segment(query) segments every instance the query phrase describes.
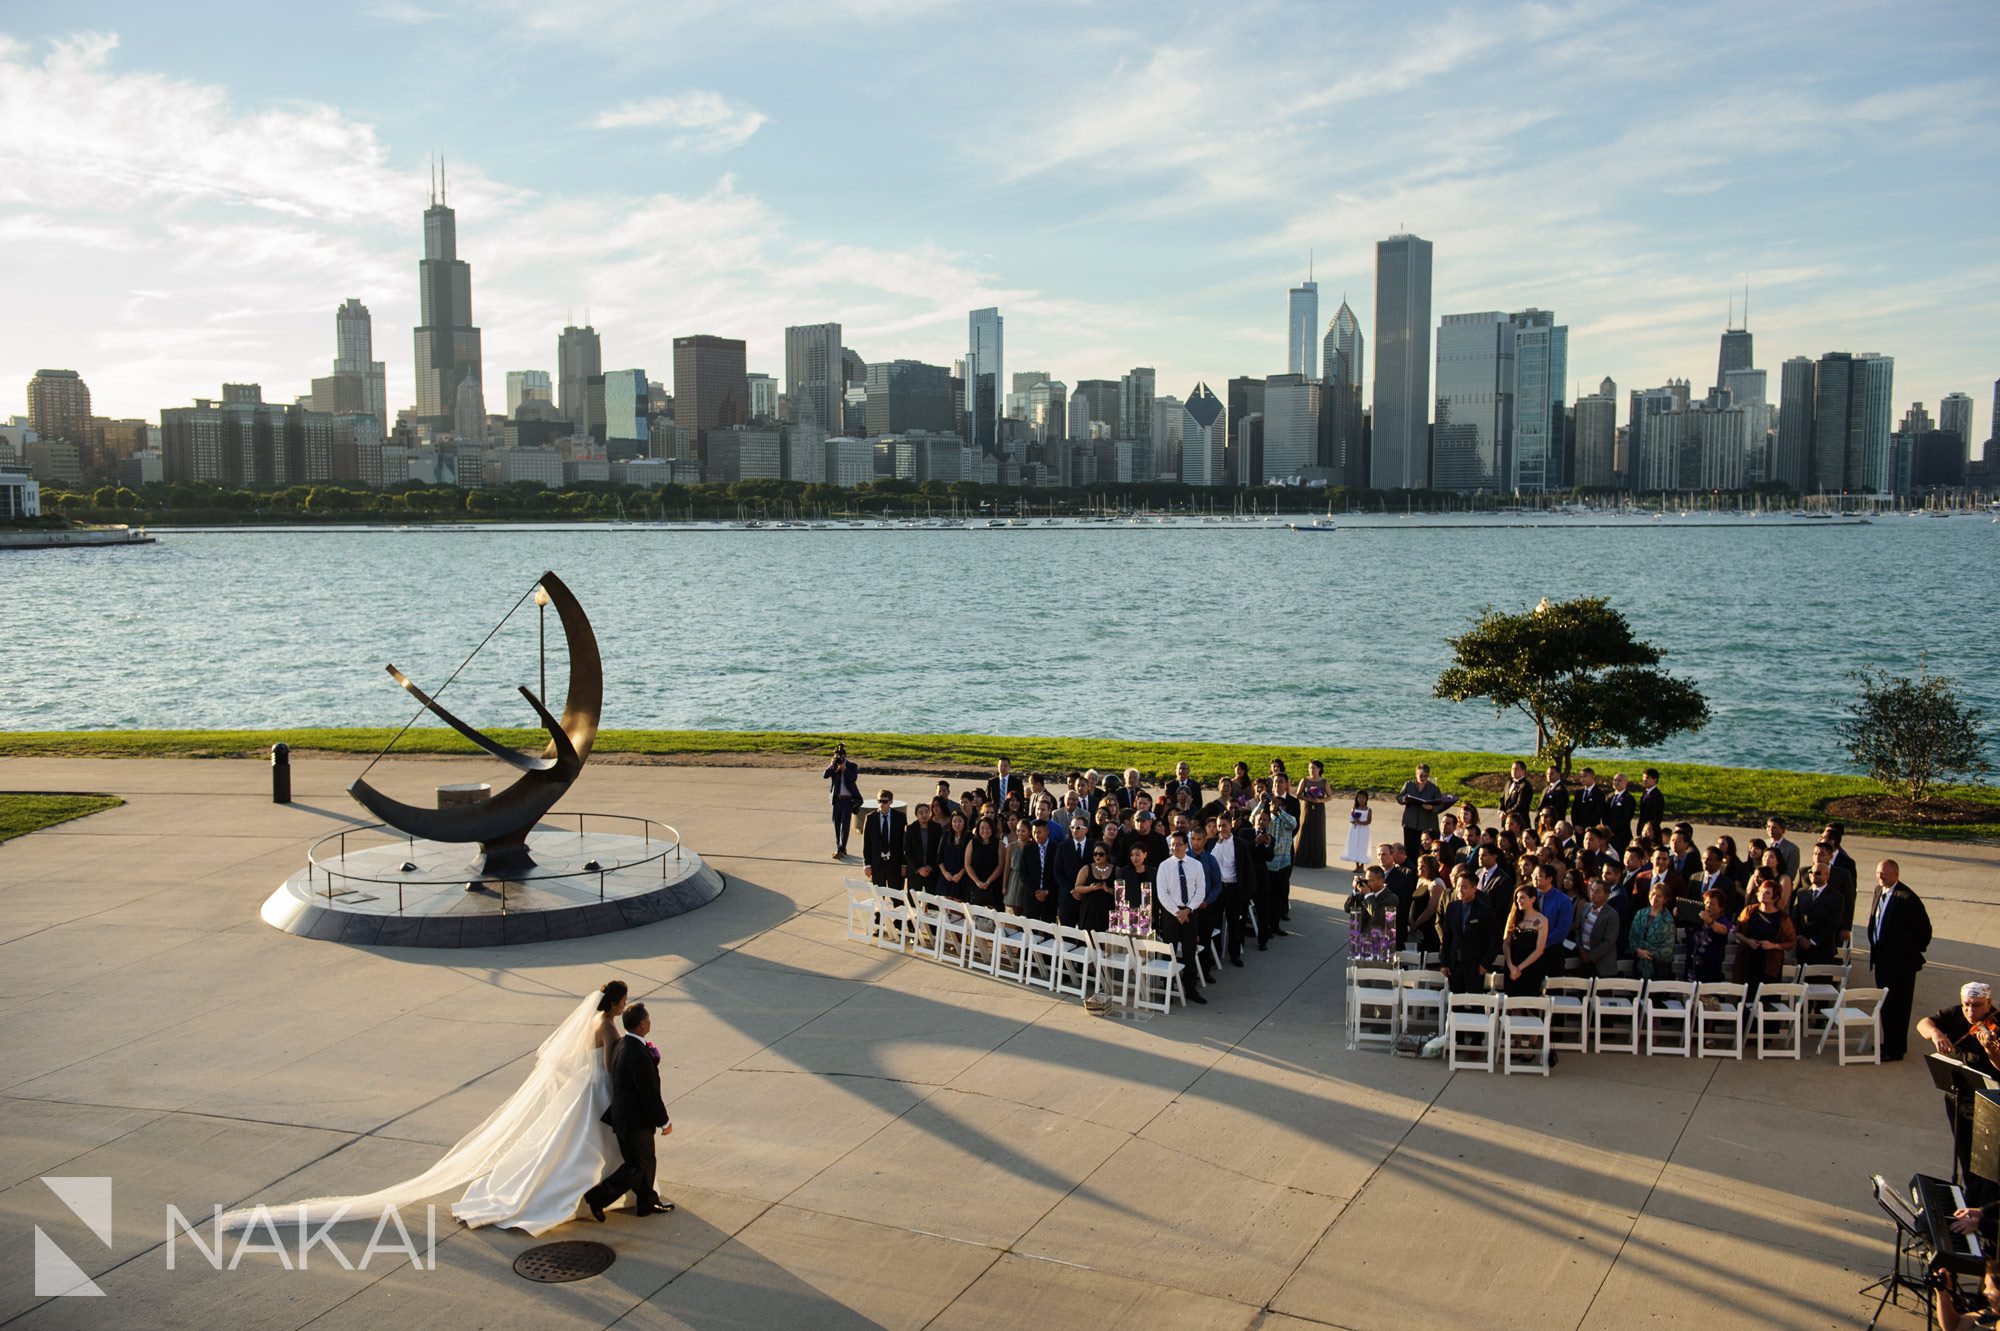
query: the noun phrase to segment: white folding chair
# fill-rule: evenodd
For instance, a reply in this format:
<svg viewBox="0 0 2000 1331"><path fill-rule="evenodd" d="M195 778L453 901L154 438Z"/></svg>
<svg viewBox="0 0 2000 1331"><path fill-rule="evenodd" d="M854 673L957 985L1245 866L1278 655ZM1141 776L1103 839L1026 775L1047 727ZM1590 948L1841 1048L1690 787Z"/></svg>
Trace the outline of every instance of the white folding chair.
<svg viewBox="0 0 2000 1331"><path fill-rule="evenodd" d="M1711 982L1700 985L1696 1010L1697 1052L1700 1057L1725 1057L1741 1059L1744 1053L1747 1007L1745 985L1726 982Z"/></svg>
<svg viewBox="0 0 2000 1331"><path fill-rule="evenodd" d="M844 879L848 902L847 939L874 944L880 928L877 899L872 885L864 880Z"/></svg>
<svg viewBox="0 0 2000 1331"><path fill-rule="evenodd" d="M1389 964L1355 963L1349 970L1347 1022L1350 1048L1372 1043L1393 1049L1397 1033L1399 1005L1398 979L1396 969Z"/></svg>
<svg viewBox="0 0 2000 1331"><path fill-rule="evenodd" d="M1397 970L1400 1034L1428 1037L1442 1033L1448 996L1448 978L1441 971L1426 969Z"/></svg>
<svg viewBox="0 0 2000 1331"><path fill-rule="evenodd" d="M1179 997L1184 1008L1186 1001L1179 958L1174 947L1158 939L1135 939L1133 946L1136 962L1136 1005L1164 1013L1170 1012L1174 998Z"/></svg>
<svg viewBox="0 0 2000 1331"><path fill-rule="evenodd" d="M1839 1006L1850 975L1847 965L1812 963L1799 965L1797 979L1804 988L1804 1028L1807 1035L1824 1034L1826 1010Z"/></svg>
<svg viewBox="0 0 2000 1331"><path fill-rule="evenodd" d="M1549 1016L1549 1000L1545 997L1503 998L1500 1019L1500 1056L1503 1073L1535 1072L1545 1076L1550 1073Z"/></svg>
<svg viewBox="0 0 2000 1331"><path fill-rule="evenodd" d="M982 968L998 978L1024 983L1029 961L1027 950L1029 936L1025 921L1015 915L980 907L971 907L975 940L985 943L988 961Z"/></svg>
<svg viewBox="0 0 2000 1331"><path fill-rule="evenodd" d="M1492 1072L1496 1070L1500 994L1450 994L1446 1020L1446 1047L1447 1065L1453 1071L1471 1068Z"/></svg>
<svg viewBox="0 0 2000 1331"><path fill-rule="evenodd" d="M1639 1007L1646 981L1606 978L1595 981L1589 1000L1591 1044L1599 1052L1617 1052L1637 1054L1640 1049L1641 1022Z"/></svg>
<svg viewBox="0 0 2000 1331"><path fill-rule="evenodd" d="M912 933L911 944L913 950L920 953L928 949L934 958L937 954L937 926L941 917L943 899L922 891L911 890L908 895Z"/></svg>
<svg viewBox="0 0 2000 1331"><path fill-rule="evenodd" d="M1594 981L1586 977L1558 977L1545 982L1544 995L1549 1001L1548 1022L1549 1026L1548 1043L1552 1051L1587 1051L1589 1038L1588 1005Z"/></svg>
<svg viewBox="0 0 2000 1331"><path fill-rule="evenodd" d="M1801 983L1766 982L1759 987L1750 1014L1754 1048L1759 1059L1770 1057L1801 1058L1804 1033L1805 986Z"/></svg>
<svg viewBox="0 0 2000 1331"><path fill-rule="evenodd" d="M1058 952L1055 959L1054 993L1084 998L1090 991L1090 983L1097 955L1089 932L1073 926L1057 926Z"/></svg>
<svg viewBox="0 0 2000 1331"><path fill-rule="evenodd" d="M903 952L908 950L912 932L912 910L901 888L890 892L877 894L877 927L876 942L878 946Z"/></svg>
<svg viewBox="0 0 2000 1331"><path fill-rule="evenodd" d="M1109 993L1122 1003L1127 997L1135 981L1136 971L1135 955L1131 940L1119 933L1103 932L1092 935L1095 953L1096 992L1102 994Z"/></svg>
<svg viewBox="0 0 2000 1331"><path fill-rule="evenodd" d="M1826 1032L1822 1034L1821 1049L1829 1033L1836 1038L1840 1066L1856 1063L1880 1064L1881 1007L1887 991L1878 987L1845 989L1838 1007L1828 1012ZM1850 1036L1859 1036L1858 1042L1850 1043Z"/></svg>
<svg viewBox="0 0 2000 1331"><path fill-rule="evenodd" d="M1410 949L1406 948L1395 952L1393 956L1393 962L1398 968L1417 970L1426 968L1426 956L1420 949Z"/></svg>
<svg viewBox="0 0 2000 1331"><path fill-rule="evenodd" d="M1061 943L1058 933L1060 925L1038 920L1026 920L1025 924L1027 965L1022 978L1025 984L1054 992L1055 976L1061 952Z"/></svg>
<svg viewBox="0 0 2000 1331"><path fill-rule="evenodd" d="M1701 989L1697 983L1688 981L1653 980L1647 988L1644 1004L1647 1052L1657 1055L1691 1056L1694 1048L1695 1011Z"/></svg>

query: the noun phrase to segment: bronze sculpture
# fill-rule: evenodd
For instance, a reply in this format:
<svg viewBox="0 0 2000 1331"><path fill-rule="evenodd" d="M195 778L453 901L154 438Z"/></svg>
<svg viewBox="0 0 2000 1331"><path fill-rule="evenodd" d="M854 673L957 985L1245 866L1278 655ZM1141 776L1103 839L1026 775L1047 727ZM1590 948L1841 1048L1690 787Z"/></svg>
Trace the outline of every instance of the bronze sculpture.
<svg viewBox="0 0 2000 1331"><path fill-rule="evenodd" d="M391 664L386 667L391 676L424 707L483 750L522 773L512 784L481 802L452 808L422 808L387 797L359 776L350 786L349 794L380 821L411 836L434 841L481 843L481 875L502 878L534 866L526 843L529 832L575 782L594 744L600 721L603 682L602 665L593 629L575 596L553 572L545 572L537 583L558 612L568 649L570 680L560 722L526 685L519 686L551 738L539 756L529 756L497 742L456 717Z"/></svg>

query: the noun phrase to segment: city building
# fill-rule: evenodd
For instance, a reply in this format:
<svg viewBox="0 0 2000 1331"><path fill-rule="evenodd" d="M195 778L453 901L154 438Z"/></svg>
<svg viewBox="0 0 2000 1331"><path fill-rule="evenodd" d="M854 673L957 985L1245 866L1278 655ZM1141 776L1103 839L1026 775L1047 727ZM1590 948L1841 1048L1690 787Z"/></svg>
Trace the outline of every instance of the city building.
<svg viewBox="0 0 2000 1331"><path fill-rule="evenodd" d="M1264 466L1263 412L1259 409L1241 418L1232 418L1234 437L1232 445L1232 478L1238 486L1255 486L1263 484Z"/></svg>
<svg viewBox="0 0 2000 1331"><path fill-rule="evenodd" d="M964 404L967 423L967 441L981 454L996 452L998 445L998 424L1002 411L1001 395L1004 383L1004 322L998 308L990 307L971 311L968 317L968 347L964 375Z"/></svg>
<svg viewBox="0 0 2000 1331"><path fill-rule="evenodd" d="M266 488L334 480L336 429L334 416L297 404L265 404L259 384L224 384L220 401L198 399L191 407L163 409L161 426L164 479L171 483L209 483L228 488Z"/></svg>
<svg viewBox="0 0 2000 1331"><path fill-rule="evenodd" d="M1308 467L1316 465L1321 404L1321 384L1307 375L1286 374L1266 378L1263 395L1262 468L1259 482L1266 485L1296 483Z"/></svg>
<svg viewBox="0 0 2000 1331"><path fill-rule="evenodd" d="M565 326L558 338L557 401L561 415L579 432L586 432L590 423L587 412L587 386L591 377L603 374L601 339L595 328L587 324L581 327L571 325Z"/></svg>
<svg viewBox="0 0 2000 1331"><path fill-rule="evenodd" d="M1567 326L1555 323L1552 313L1532 308L1510 315L1513 344L1512 415L1505 476L1507 487L1516 492L1536 493L1565 489L1569 482L1564 469L1565 407L1567 372Z"/></svg>
<svg viewBox="0 0 2000 1331"><path fill-rule="evenodd" d="M390 420L387 405L385 363L372 358L372 318L367 307L351 296L336 311L336 354L331 375L313 378L309 404L315 410L337 415L368 414L386 423Z"/></svg>
<svg viewBox="0 0 2000 1331"><path fill-rule="evenodd" d="M1317 341L1319 334L1317 284L1311 277L1310 261L1308 280L1289 290L1287 308L1287 362L1286 373L1311 378L1319 374L1320 362Z"/></svg>
<svg viewBox="0 0 2000 1331"><path fill-rule="evenodd" d="M1400 234L1377 243L1375 330L1375 362L1368 484L1377 489L1422 489L1431 485L1430 430L1431 297L1433 249L1431 242L1409 234ZM1266 422L1266 446L1268 452L1271 426Z"/></svg>
<svg viewBox="0 0 2000 1331"><path fill-rule="evenodd" d="M563 455L553 447L526 448L503 448L492 450L487 454L486 465L490 470L492 482L499 485L534 484L552 490L562 489L569 479Z"/></svg>
<svg viewBox="0 0 2000 1331"><path fill-rule="evenodd" d="M954 431L956 416L953 398L952 377L948 369L915 360L903 359L868 364L865 371L865 431L870 438L916 431L946 433Z"/></svg>
<svg viewBox="0 0 2000 1331"><path fill-rule="evenodd" d="M1956 434L1963 444L1969 449L1973 441L1973 401L1968 393L1955 392L1947 395L1941 400L1938 415L1938 429Z"/></svg>
<svg viewBox="0 0 2000 1331"><path fill-rule="evenodd" d="M523 402L554 403L553 386L549 372L538 370L506 372L506 415L509 420L518 418Z"/></svg>
<svg viewBox="0 0 2000 1331"><path fill-rule="evenodd" d="M1228 484L1230 479L1226 470L1228 423L1224 405L1204 383L1197 383L1183 406L1180 427L1180 480L1190 486L1219 486Z"/></svg>
<svg viewBox="0 0 2000 1331"><path fill-rule="evenodd" d="M1920 401L1911 403L1897 427L1897 432L1914 437L1916 434L1932 431L1938 428L1923 403Z"/></svg>
<svg viewBox="0 0 2000 1331"><path fill-rule="evenodd" d="M604 445L607 460L618 461L653 455L650 441L649 386L644 369L633 368L606 372L602 377Z"/></svg>
<svg viewBox="0 0 2000 1331"><path fill-rule="evenodd" d="M845 436L826 439L823 443L825 481L834 486L849 488L874 481L875 476L873 446L865 440Z"/></svg>
<svg viewBox="0 0 2000 1331"><path fill-rule="evenodd" d="M1115 421L1122 435L1148 443L1153 442L1153 407L1156 384L1156 373L1152 367L1136 367L1121 377L1119 407Z"/></svg>
<svg viewBox="0 0 2000 1331"><path fill-rule="evenodd" d="M1638 492L1672 491L1680 488L1681 427L1679 420L1664 420L1685 413L1690 403L1688 381L1671 379L1665 386L1631 392L1627 431L1628 486Z"/></svg>
<svg viewBox="0 0 2000 1331"><path fill-rule="evenodd" d="M1060 442L1067 437L1067 387L1063 382L1046 378L1029 389L1026 396L1026 414L1032 442L1044 446Z"/></svg>
<svg viewBox="0 0 2000 1331"><path fill-rule="evenodd" d="M1362 447L1364 340L1356 317L1344 297L1341 306L1329 324L1322 344L1322 421L1320 455L1322 465L1338 470L1344 484L1358 488L1367 486L1367 457Z"/></svg>
<svg viewBox="0 0 2000 1331"><path fill-rule="evenodd" d="M844 432L846 379L840 323L789 326L785 331L785 371L786 419L795 425L803 423L818 427L822 436Z"/></svg>
<svg viewBox="0 0 2000 1331"><path fill-rule="evenodd" d="M1091 434L1091 425L1090 402L1079 393L1069 398L1067 417L1067 438L1073 441L1087 441Z"/></svg>
<svg viewBox="0 0 2000 1331"><path fill-rule="evenodd" d="M1255 414L1261 423L1264 397L1264 378L1249 376L1234 376L1227 381L1225 392L1225 410L1230 436L1226 453L1226 469L1232 484L1241 485L1261 483L1261 424L1258 432L1259 459L1255 468L1249 467L1240 452L1243 422Z"/></svg>
<svg viewBox="0 0 2000 1331"><path fill-rule="evenodd" d="M1716 387L1725 387L1732 372L1748 369L1754 364L1752 335L1746 328L1730 327L1722 333L1720 343Z"/></svg>
<svg viewBox="0 0 2000 1331"><path fill-rule="evenodd" d="M1781 372L1776 444L1769 479L1802 494L1810 487L1814 399L1816 388L1817 367L1811 358L1799 356L1784 361Z"/></svg>
<svg viewBox="0 0 2000 1331"><path fill-rule="evenodd" d="M451 420L451 431L456 438L463 440L484 441L488 434L482 387L476 375L468 370L453 397L453 412Z"/></svg>
<svg viewBox="0 0 2000 1331"><path fill-rule="evenodd" d="M28 383L26 391L30 426L43 441L64 440L80 446L90 440L91 401L89 388L77 371L64 369L43 369L37 371Z"/></svg>
<svg viewBox="0 0 2000 1331"><path fill-rule="evenodd" d="M1764 369L1738 368L1727 371L1722 387L1732 405L1743 410L1744 448L1744 480L1746 485L1762 484L1773 479L1774 456L1771 436L1773 411L1768 399L1768 374Z"/></svg>
<svg viewBox="0 0 2000 1331"><path fill-rule="evenodd" d="M424 256L419 262L419 323L415 330L416 414L418 421L436 431L451 431L457 425L457 395L465 381L483 382L480 330L473 323L469 263L457 257L455 211L448 206L441 182L433 190L424 216Z"/></svg>
<svg viewBox="0 0 2000 1331"><path fill-rule="evenodd" d="M784 429L783 476L785 480L806 483L819 483L827 480L826 433L815 426L795 425Z"/></svg>
<svg viewBox="0 0 2000 1331"><path fill-rule="evenodd" d="M783 430L775 425L753 426L741 424L712 427L708 433L708 453L703 465L704 480L727 482L762 479L783 480L784 440Z"/></svg>
<svg viewBox="0 0 2000 1331"><path fill-rule="evenodd" d="M779 407L780 390L777 378L773 375L752 372L746 376L749 390L749 411L751 421L777 420L780 414Z"/></svg>
<svg viewBox="0 0 2000 1331"><path fill-rule="evenodd" d="M40 483L30 475L19 472L0 472L0 521L40 517L41 512L40 499Z"/></svg>
<svg viewBox="0 0 2000 1331"><path fill-rule="evenodd" d="M712 335L687 335L673 339L675 423L691 431L697 459L707 464L706 440L708 432L748 421L749 395L745 342Z"/></svg>
<svg viewBox="0 0 2000 1331"><path fill-rule="evenodd" d="M1090 422L1095 426L1103 426L1109 439L1123 436L1122 423L1123 380L1085 379L1077 382L1074 399L1086 403ZM2000 389L1996 389L1996 398L2000 400Z"/></svg>
<svg viewBox="0 0 2000 1331"><path fill-rule="evenodd" d="M965 480L964 465L966 446L964 441L950 434L925 431L913 431L902 435L890 436L881 441L890 447L893 464L893 474L897 479L918 483L935 482L950 484Z"/></svg>
<svg viewBox="0 0 2000 1331"><path fill-rule="evenodd" d="M1490 311L1444 316L1437 331L1436 416L1431 435L1431 483L1440 490L1492 493L1507 488L1508 438L1512 420L1514 373L1514 331L1506 313Z"/></svg>
<svg viewBox="0 0 2000 1331"><path fill-rule="evenodd" d="M1616 385L1610 377L1602 380L1597 393L1579 397L1574 412L1575 432L1574 485L1581 488L1607 488L1616 484L1616 460L1617 412Z"/></svg>
<svg viewBox="0 0 2000 1331"><path fill-rule="evenodd" d="M1830 352L1816 362L1810 441L1810 483L1813 489L1826 493L1861 492L1889 492L1893 485L1889 440L1892 411L1893 359L1871 353Z"/></svg>

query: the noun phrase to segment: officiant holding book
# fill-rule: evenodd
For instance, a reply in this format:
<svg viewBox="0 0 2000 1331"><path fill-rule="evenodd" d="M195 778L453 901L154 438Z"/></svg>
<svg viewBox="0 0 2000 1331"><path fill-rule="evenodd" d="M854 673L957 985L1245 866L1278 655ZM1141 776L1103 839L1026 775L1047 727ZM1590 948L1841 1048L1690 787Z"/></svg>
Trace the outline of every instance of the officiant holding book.
<svg viewBox="0 0 2000 1331"><path fill-rule="evenodd" d="M1428 763L1421 763L1416 766L1413 779L1405 783L1396 797L1398 804L1403 806L1402 823L1404 830L1404 843L1411 862L1415 863L1423 851L1423 835L1427 832L1435 834L1439 831L1439 812L1454 802L1432 780Z"/></svg>

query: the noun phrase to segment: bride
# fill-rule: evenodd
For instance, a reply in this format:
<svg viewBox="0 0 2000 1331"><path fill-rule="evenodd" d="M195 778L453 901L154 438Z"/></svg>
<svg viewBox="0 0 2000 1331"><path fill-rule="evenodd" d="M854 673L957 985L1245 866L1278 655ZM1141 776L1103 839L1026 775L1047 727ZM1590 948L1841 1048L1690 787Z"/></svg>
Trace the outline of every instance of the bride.
<svg viewBox="0 0 2000 1331"><path fill-rule="evenodd" d="M369 1194L311 1199L282 1207L248 1207L223 1214L222 1230L248 1228L260 1218L283 1225L317 1225L334 1221L375 1221L392 1208L402 1208L464 1185L466 1193L449 1209L466 1226L501 1225L539 1235L574 1218L584 1192L608 1173L612 1163L620 1158L613 1134L600 1120L609 1103L608 1058L618 1039L616 1019L626 1006L628 986L614 979L586 998L538 1048L532 1069L520 1088L425 1173Z"/></svg>

